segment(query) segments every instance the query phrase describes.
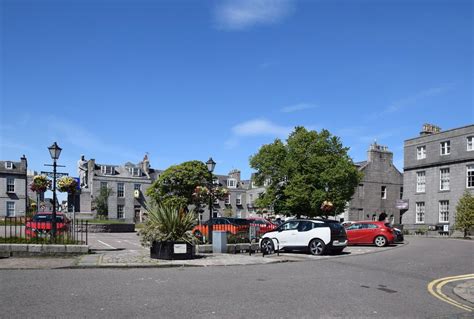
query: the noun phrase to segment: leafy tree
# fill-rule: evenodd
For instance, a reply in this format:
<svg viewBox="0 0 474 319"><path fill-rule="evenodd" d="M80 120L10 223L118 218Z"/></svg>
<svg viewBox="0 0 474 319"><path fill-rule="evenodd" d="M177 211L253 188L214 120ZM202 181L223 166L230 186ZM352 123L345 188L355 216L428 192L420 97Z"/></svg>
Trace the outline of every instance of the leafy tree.
<svg viewBox="0 0 474 319"><path fill-rule="evenodd" d="M96 211L99 218L106 218L108 215L108 198L112 195L113 191L111 188L103 187L100 188L99 196L95 197L92 203L92 209Z"/></svg>
<svg viewBox="0 0 474 319"><path fill-rule="evenodd" d="M169 204L182 207L194 204L194 205L199 206L204 199L193 195L197 186L202 186L208 184L210 176L207 167L203 162L195 160L172 166L165 170L155 182L148 189L146 193L155 203L165 204Z"/></svg>
<svg viewBox="0 0 474 319"><path fill-rule="evenodd" d="M474 197L467 190L460 199L456 208L455 228L464 232L464 237L467 237L469 232L474 226Z"/></svg>
<svg viewBox="0 0 474 319"><path fill-rule="evenodd" d="M346 203L350 200L362 176L348 155L348 148L343 146L338 137L331 135L329 131L323 130L319 132L307 130L303 127L296 127L294 131L290 134L285 144L279 138L270 144L263 145L257 153L250 158L250 166L257 171L255 181L257 185L261 185L266 181L270 183L266 191L256 202L257 207L273 207L274 211L279 214L315 217L328 214L321 209L322 202L329 200L333 203L336 214L344 211Z"/></svg>

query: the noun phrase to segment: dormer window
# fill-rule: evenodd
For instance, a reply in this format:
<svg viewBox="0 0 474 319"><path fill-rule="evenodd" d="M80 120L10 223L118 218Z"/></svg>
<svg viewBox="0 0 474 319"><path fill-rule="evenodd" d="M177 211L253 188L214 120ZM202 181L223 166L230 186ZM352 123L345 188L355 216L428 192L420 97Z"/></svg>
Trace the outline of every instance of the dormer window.
<svg viewBox="0 0 474 319"><path fill-rule="evenodd" d="M102 167L101 165L101 170L102 174L107 175L114 175L115 173L115 167L113 166L103 165Z"/></svg>
<svg viewBox="0 0 474 319"><path fill-rule="evenodd" d="M8 169L13 169L13 162L9 161L8 161L6 162L5 163L5 168Z"/></svg>
<svg viewBox="0 0 474 319"><path fill-rule="evenodd" d="M227 187L230 188L236 188L237 186L237 180L234 178L231 178L227 179Z"/></svg>
<svg viewBox="0 0 474 319"><path fill-rule="evenodd" d="M141 170L139 168L133 167L129 167L129 173L133 176L137 176L137 177L141 176Z"/></svg>

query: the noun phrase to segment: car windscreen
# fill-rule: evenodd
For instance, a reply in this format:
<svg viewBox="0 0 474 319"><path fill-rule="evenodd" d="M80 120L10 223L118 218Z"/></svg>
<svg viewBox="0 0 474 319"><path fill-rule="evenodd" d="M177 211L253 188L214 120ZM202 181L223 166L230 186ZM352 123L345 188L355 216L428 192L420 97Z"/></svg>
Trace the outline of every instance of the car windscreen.
<svg viewBox="0 0 474 319"><path fill-rule="evenodd" d="M390 228L394 227L389 223L385 223L384 225L389 228Z"/></svg>
<svg viewBox="0 0 474 319"><path fill-rule="evenodd" d="M37 222L51 222L52 220L52 216L51 214L47 214L41 215L43 214L39 214L34 216L33 215L32 221ZM56 222L63 222L63 216L56 216Z"/></svg>

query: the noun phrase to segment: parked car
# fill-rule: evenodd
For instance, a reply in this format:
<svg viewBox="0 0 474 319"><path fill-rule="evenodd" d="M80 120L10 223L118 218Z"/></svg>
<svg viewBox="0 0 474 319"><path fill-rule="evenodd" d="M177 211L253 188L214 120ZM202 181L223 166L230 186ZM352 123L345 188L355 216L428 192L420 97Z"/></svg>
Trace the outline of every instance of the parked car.
<svg viewBox="0 0 474 319"><path fill-rule="evenodd" d="M212 230L217 230L230 232L232 234L236 234L242 232L248 233L250 224L250 221L245 219L237 218L217 217L219 218L214 218L194 227L192 231L197 238L202 239L203 236L208 237L209 227L212 222Z"/></svg>
<svg viewBox="0 0 474 319"><path fill-rule="evenodd" d="M305 250L314 255L321 255L327 252L341 253L347 245L347 237L344 228L337 222L332 220L316 219L294 219L284 223L272 231L265 233L260 241L261 250L267 253L273 253L276 248L282 250Z"/></svg>
<svg viewBox="0 0 474 319"><path fill-rule="evenodd" d="M251 227L252 226L256 226L257 228L257 236L259 236L262 234L266 233L266 232L274 230L278 226L263 218L255 217L251 217L253 218L247 218L250 222Z"/></svg>
<svg viewBox="0 0 474 319"><path fill-rule="evenodd" d="M395 239L395 243L402 243L404 240L404 236L402 230L399 229L394 227L394 229L393 227L394 233L396 237Z"/></svg>
<svg viewBox="0 0 474 319"><path fill-rule="evenodd" d="M52 228L52 212L40 212L35 215L29 220L25 223L25 235L29 238L40 238L48 236ZM70 221L62 212L56 212L56 223L57 235L61 235L69 230Z"/></svg>
<svg viewBox="0 0 474 319"><path fill-rule="evenodd" d="M346 229L347 236L349 245L364 244L374 244L379 247L382 247L392 243L395 241L395 236L394 231L390 223L374 221L359 221L361 222L356 222L348 226Z"/></svg>

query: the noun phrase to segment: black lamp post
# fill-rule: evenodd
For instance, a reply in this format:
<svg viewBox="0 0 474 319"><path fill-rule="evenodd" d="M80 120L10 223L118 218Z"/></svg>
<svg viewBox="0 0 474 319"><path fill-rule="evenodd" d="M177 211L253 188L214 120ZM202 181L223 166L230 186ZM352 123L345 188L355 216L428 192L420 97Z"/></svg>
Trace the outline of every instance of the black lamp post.
<svg viewBox="0 0 474 319"><path fill-rule="evenodd" d="M53 238L55 238L57 230L56 217L56 185L57 161L59 158L60 154L62 150L57 144L55 141L52 146L48 147L51 157L53 160L53 202L52 221L52 225L51 234Z"/></svg>
<svg viewBox="0 0 474 319"><path fill-rule="evenodd" d="M214 170L216 164L211 157L206 163L208 171L209 171L210 178L209 183L209 206L210 220L208 229L209 235L208 233L209 241L210 242L212 242L213 219L212 196L212 190L213 186L212 173Z"/></svg>

